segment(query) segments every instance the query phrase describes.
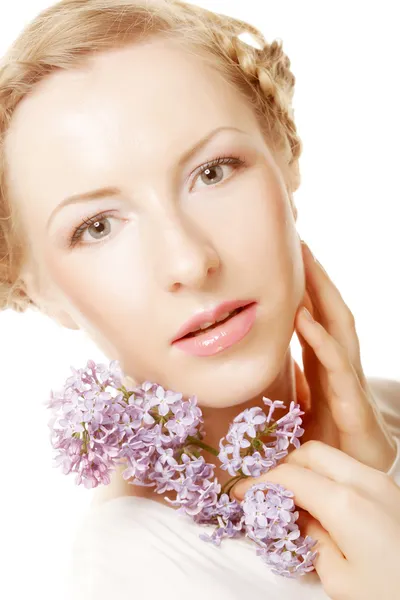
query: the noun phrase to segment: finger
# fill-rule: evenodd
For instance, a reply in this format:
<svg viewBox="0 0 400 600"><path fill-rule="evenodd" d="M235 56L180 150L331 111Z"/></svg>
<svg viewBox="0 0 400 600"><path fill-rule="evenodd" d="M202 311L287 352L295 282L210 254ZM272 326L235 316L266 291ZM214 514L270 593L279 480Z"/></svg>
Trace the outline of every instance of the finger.
<svg viewBox="0 0 400 600"><path fill-rule="evenodd" d="M322 367L309 345L309 354L313 353L314 361L312 367L303 353L304 373L294 360L296 395L297 401L304 412L302 418L305 431L302 438L303 442L307 440L316 439L322 440L327 443L333 446L338 446L339 444L337 429L332 417L329 407L320 388L320 383L318 374L314 372L318 365L322 370ZM312 383L312 395L310 388L310 383Z"/></svg>
<svg viewBox="0 0 400 600"><path fill-rule="evenodd" d="M314 317L315 319L316 317L314 307L310 297L310 295L307 289L306 290L304 294L303 303L304 305Z"/></svg>
<svg viewBox="0 0 400 600"><path fill-rule="evenodd" d="M307 343L297 325L297 319L295 319L295 332L300 344L302 352L302 360L305 377L307 381L313 380L319 365L319 362L316 357L315 354ZM316 321L320 321L310 300L308 292L306 290L303 300L303 304L307 309ZM313 396L318 395L318 389L315 389L315 385L318 385L318 377L313 382Z"/></svg>
<svg viewBox="0 0 400 600"><path fill-rule="evenodd" d="M366 531L365 524L376 518L376 511L372 510L373 506L371 501L352 488L340 484L309 469L294 464L282 463L259 478L246 478L235 485L231 492L231 496L242 502L247 490L254 484L266 482L278 483L294 493L294 500L296 505L305 510L318 520L344 555L349 558L354 547L355 536L366 537Z"/></svg>
<svg viewBox="0 0 400 600"><path fill-rule="evenodd" d="M317 540L317 544L313 547L313 551L317 551L317 555L313 562L317 573L325 589L329 589L333 572L336 578L342 578L346 576L349 567L346 559L337 545L323 526L314 518L310 514L302 512L297 522L303 536L309 536L315 540Z"/></svg>
<svg viewBox="0 0 400 600"><path fill-rule="evenodd" d="M304 377L310 390L310 401L312 405L313 412L318 411L319 408L322 402L326 402L322 390L322 381L324 376L321 372L322 369L321 364L311 346L307 342L302 333L302 329L298 327L299 320L296 313L295 324L295 331L300 343L302 352L302 360L304 373Z"/></svg>
<svg viewBox="0 0 400 600"><path fill-rule="evenodd" d="M373 436L379 435L379 431L384 435L378 426L373 408L369 402L346 352L325 329L322 325L313 320L306 310L300 310L296 316L297 320L297 325L303 336L310 345L321 363L326 368L327 388L324 395L329 406L334 421L339 431L340 441L340 447L353 457L366 462L365 458L373 454L376 440ZM371 456L373 465L376 456ZM379 439L379 445L384 440ZM371 439L375 441L371 445Z"/></svg>
<svg viewBox="0 0 400 600"><path fill-rule="evenodd" d="M294 464L309 469L340 484L355 488L360 493L377 502L382 503L386 497L391 495L388 490L392 488L393 483L388 476L380 471L366 465L346 454L340 450L332 447L320 441L313 440L305 443L293 451L283 459L283 463Z"/></svg>
<svg viewBox="0 0 400 600"><path fill-rule="evenodd" d="M381 470L386 471L394 461L396 454L396 448L388 430L384 425L371 396L361 384L347 353L325 329L322 325L313 320L306 311L300 310L296 316L297 325L307 343L311 346L316 356L324 368L325 373L319 373L319 380L323 380L323 390L311 412L315 412L318 425L329 428L329 415L324 414L325 407L324 403L327 403L333 422L337 429L338 443L330 444L339 446L344 452L368 465ZM320 439L328 441L326 436Z"/></svg>
<svg viewBox="0 0 400 600"><path fill-rule="evenodd" d="M338 430L334 422L331 414L328 408L324 405L318 405L318 412L313 408L301 418L304 420L302 426L305 431L302 437L302 443L306 443L308 441L319 440L333 447L338 448L340 447L340 443Z"/></svg>
<svg viewBox="0 0 400 600"><path fill-rule="evenodd" d="M310 350L310 346L306 342L304 338L299 330L295 320L295 332L300 344L302 352L302 359L304 372L307 380L308 380L308 372L313 371L315 366L318 362L316 358L314 353ZM313 317L314 319L318 321L318 317L311 302L308 292L306 290L303 300L303 304L307 309Z"/></svg>
<svg viewBox="0 0 400 600"><path fill-rule="evenodd" d="M311 298L312 303L320 316L318 320L335 339L344 347L348 350L352 361L356 369L357 373L361 374L362 369L361 365L359 341L355 325L354 316L344 301L339 291L330 278L320 263L316 259L307 245L303 242L302 246L307 285L307 289Z"/></svg>

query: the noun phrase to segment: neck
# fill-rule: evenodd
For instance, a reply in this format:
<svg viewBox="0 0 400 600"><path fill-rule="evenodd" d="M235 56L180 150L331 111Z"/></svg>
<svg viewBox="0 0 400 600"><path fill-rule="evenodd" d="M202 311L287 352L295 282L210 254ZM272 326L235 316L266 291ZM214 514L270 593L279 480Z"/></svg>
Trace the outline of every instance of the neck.
<svg viewBox="0 0 400 600"><path fill-rule="evenodd" d="M238 406L228 407L222 409L202 407L205 435L204 442L219 451L219 440L226 435L230 424L239 413L247 408L258 406L263 407L262 396L268 397L272 400L282 400L288 408L291 401L296 401L296 391L294 365L289 348L280 372L272 384L256 397ZM154 492L153 488L131 485L123 479L122 472L127 467L123 466L118 468L112 476L110 485L101 487L96 493L93 503L99 503L111 498L125 495L132 496L146 497L169 506L163 497L169 497L172 501L177 497L175 492L167 492L163 494L158 494ZM218 457L204 451L203 455L206 461L215 465L215 475L222 486L232 477L228 473L220 469Z"/></svg>
<svg viewBox="0 0 400 600"><path fill-rule="evenodd" d="M222 409L206 407L201 407L203 412L205 436L203 440L206 444L219 451L219 441L227 434L229 426L237 415L244 410L257 406L264 407L264 405L261 398L266 397L272 400L282 400L288 408L291 402L296 400L296 390L294 369L294 365L289 348L287 353L281 370L274 382L264 391L248 401L237 406L227 407ZM219 468L219 461L217 457L205 451L204 456L207 461L215 465L215 474L221 484L222 485L232 477L229 474Z"/></svg>

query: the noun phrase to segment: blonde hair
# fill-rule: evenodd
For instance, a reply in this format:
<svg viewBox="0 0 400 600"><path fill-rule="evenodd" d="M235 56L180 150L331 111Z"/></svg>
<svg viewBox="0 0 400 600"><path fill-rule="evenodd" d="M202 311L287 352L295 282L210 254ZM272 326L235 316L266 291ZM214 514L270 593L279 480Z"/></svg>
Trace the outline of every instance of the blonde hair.
<svg viewBox="0 0 400 600"><path fill-rule="evenodd" d="M94 53L123 47L154 35L170 37L182 42L189 49L209 57L227 81L237 87L251 103L262 129L279 149L283 149L291 178L291 192L299 186L298 161L301 151L301 145L293 119L292 101L295 79L290 69L290 61L283 52L280 40L268 44L260 30L245 22L176 0L62 0L39 14L20 34L0 63L0 309L11 308L19 312L34 304L25 291L20 275L27 251L21 224L7 190L4 142L13 113L20 101L27 96L38 82L56 70L78 68ZM258 47L249 44L240 39L240 34L250 34Z"/></svg>

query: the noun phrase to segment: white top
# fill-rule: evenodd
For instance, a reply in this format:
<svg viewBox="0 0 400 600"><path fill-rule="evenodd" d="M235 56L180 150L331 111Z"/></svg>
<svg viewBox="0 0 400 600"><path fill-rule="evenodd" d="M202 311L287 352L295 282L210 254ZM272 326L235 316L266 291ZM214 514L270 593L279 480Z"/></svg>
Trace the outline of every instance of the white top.
<svg viewBox="0 0 400 600"><path fill-rule="evenodd" d="M255 544L245 537L223 539L219 548L198 538L200 533L212 533L214 526L198 525L188 516L177 514L176 509L142 497L122 496L91 506L77 531L72 556L71 586L73 600L192 600L241 600L248 598L255 600L328 600L315 571L297 579L289 579L272 574L269 568L256 554ZM380 403L387 421L394 435L400 439L400 394L396 406L386 406ZM396 460L389 472L400 486L400 443Z"/></svg>

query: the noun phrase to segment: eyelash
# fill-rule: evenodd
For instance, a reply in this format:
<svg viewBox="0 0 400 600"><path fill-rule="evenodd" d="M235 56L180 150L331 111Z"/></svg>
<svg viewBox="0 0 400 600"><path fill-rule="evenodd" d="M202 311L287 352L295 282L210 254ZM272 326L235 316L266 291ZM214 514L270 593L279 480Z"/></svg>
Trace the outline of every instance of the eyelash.
<svg viewBox="0 0 400 600"><path fill-rule="evenodd" d="M74 229L69 239L69 246L72 247L76 246L86 230L94 223L113 215L113 211L104 211L106 212L98 213L95 215L91 215L83 219L79 226ZM245 164L245 160L243 157L235 155L236 156L231 155L227 156L220 156L204 164L200 167L195 175L195 181L204 172L209 168L224 164L229 164L233 165L238 169Z"/></svg>

